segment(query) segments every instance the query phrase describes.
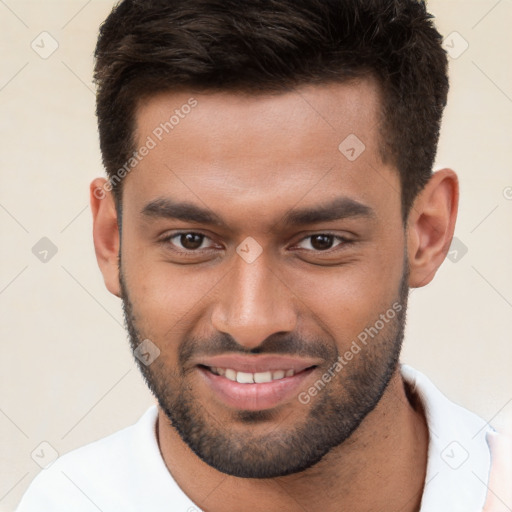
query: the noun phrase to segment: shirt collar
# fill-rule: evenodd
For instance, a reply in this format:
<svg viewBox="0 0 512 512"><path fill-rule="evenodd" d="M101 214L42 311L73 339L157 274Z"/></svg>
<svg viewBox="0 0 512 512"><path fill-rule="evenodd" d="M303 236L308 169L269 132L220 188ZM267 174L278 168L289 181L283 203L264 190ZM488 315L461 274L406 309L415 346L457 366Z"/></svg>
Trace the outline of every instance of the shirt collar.
<svg viewBox="0 0 512 512"><path fill-rule="evenodd" d="M483 419L447 399L425 375L407 365L401 365L401 376L423 405L429 432L429 444L426 477L420 512L474 512L481 511L485 501L490 468L490 454L486 439L487 432L493 430Z"/></svg>

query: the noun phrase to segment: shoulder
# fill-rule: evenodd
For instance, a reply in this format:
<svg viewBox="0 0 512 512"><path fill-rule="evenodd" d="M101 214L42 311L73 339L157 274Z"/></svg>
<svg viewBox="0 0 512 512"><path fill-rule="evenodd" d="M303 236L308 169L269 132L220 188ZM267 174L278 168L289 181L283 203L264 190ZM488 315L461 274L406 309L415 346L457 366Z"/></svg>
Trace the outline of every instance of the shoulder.
<svg viewBox="0 0 512 512"><path fill-rule="evenodd" d="M491 456L488 438L495 431L487 422L472 412L448 399L424 374L406 365L401 365L401 371L404 381L422 405L429 431L429 444L427 468L421 512L432 512L440 510L449 510L453 512L468 512L481 511L485 501L491 468Z"/></svg>
<svg viewBox="0 0 512 512"><path fill-rule="evenodd" d="M487 436L491 451L491 470L488 485L488 491L486 501L484 508L484 512L495 512L512 510L512 437L502 433L491 433Z"/></svg>
<svg viewBox="0 0 512 512"><path fill-rule="evenodd" d="M131 476L130 470L134 467L142 449L141 444L146 447L156 441L152 437L157 414L157 407L152 405L135 424L118 431L106 437L73 450L63 455L36 476L25 493L16 512L67 511L72 503L74 512L96 511L102 507L96 500L101 501L105 495L111 495L117 487L125 489ZM155 450L155 445L146 453L149 458Z"/></svg>

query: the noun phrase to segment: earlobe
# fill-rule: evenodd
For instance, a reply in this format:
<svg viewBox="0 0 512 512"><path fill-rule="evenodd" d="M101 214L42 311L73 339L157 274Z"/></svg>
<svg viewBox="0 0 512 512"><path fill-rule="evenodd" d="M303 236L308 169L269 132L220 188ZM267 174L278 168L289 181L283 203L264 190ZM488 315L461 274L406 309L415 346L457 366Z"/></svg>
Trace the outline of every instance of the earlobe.
<svg viewBox="0 0 512 512"><path fill-rule="evenodd" d="M119 233L117 215L114 199L112 193L107 187L108 181L102 178L97 178L90 184L90 201L93 218L93 237L97 261L103 276L106 287L114 295L121 297L119 278L118 258L119 254Z"/></svg>
<svg viewBox="0 0 512 512"><path fill-rule="evenodd" d="M408 255L410 268L409 287L422 287L429 283L444 260L449 249L455 228L458 206L459 192L458 177L452 169L443 169L434 174L414 202L408 217L407 230Z"/></svg>

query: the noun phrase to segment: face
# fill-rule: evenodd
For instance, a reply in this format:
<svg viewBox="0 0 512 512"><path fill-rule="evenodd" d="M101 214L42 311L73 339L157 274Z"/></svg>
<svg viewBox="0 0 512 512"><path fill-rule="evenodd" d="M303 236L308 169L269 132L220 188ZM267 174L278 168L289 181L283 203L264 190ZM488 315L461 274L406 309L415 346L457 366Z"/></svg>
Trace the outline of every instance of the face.
<svg viewBox="0 0 512 512"><path fill-rule="evenodd" d="M378 125L379 92L372 80L344 84L308 86L289 93L252 96L229 93L203 94L165 93L142 102L137 112L137 147L151 147L124 180L119 281L132 348L147 339L161 352L149 365L137 361L147 383L172 426L199 457L217 470L239 477L268 478L299 472L317 463L327 452L347 439L376 406L396 369L403 335L408 287L404 229L401 218L400 185L397 170L383 164L379 156Z"/></svg>

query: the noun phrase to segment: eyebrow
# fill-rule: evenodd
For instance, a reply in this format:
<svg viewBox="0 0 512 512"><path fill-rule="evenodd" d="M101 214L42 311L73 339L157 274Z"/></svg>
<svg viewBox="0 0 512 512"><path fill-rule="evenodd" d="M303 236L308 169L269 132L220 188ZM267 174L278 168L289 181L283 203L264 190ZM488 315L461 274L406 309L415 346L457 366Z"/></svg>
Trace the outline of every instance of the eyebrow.
<svg viewBox="0 0 512 512"><path fill-rule="evenodd" d="M286 213L279 222L287 227L298 226L358 217L375 218L375 211L370 207L353 199L346 197L339 197L326 204L309 208L293 209ZM225 227L226 223L222 218L207 208L188 202L180 202L167 198L158 198L145 205L141 212L144 216L148 217L174 219L203 224L207 224Z"/></svg>
<svg viewBox="0 0 512 512"><path fill-rule="evenodd" d="M347 218L361 217L372 218L376 217L375 211L370 207L353 199L346 197L339 197L326 204L315 207L300 209L293 209L284 216L282 223L287 226L297 226L340 220Z"/></svg>
<svg viewBox="0 0 512 512"><path fill-rule="evenodd" d="M199 206L192 203L175 201L169 198L160 198L150 202L143 208L141 213L145 216L150 217L156 217L181 220L205 224L211 224L221 226L225 225L221 218L208 209Z"/></svg>

